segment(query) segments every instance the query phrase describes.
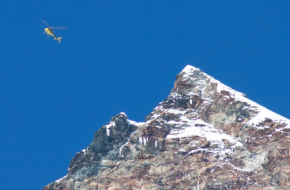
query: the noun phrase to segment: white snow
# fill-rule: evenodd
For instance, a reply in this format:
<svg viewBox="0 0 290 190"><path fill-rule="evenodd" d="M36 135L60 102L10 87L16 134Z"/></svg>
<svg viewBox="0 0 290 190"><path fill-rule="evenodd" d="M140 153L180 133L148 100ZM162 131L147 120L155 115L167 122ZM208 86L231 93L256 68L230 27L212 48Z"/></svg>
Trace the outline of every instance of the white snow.
<svg viewBox="0 0 290 190"><path fill-rule="evenodd" d="M107 136L110 136L110 128L115 126L115 122L113 121L114 122L110 122L110 123L106 125L106 132Z"/></svg>
<svg viewBox="0 0 290 190"><path fill-rule="evenodd" d="M107 127L106 130L107 136L110 136L110 128Z"/></svg>
<svg viewBox="0 0 290 190"><path fill-rule="evenodd" d="M110 128L115 126L116 125L114 121L110 121L112 122L108 122L110 123L106 125L107 131L107 136L110 136L110 131L109 130ZM124 112L120 112L120 116L121 115L127 116ZM132 120L132 122L133 122L133 121Z"/></svg>
<svg viewBox="0 0 290 190"><path fill-rule="evenodd" d="M220 92L224 90L229 92L231 97L227 96L224 97L228 98L233 98L237 101L246 102L251 107L246 107L242 109L250 109L254 110L258 112L258 114L246 123L249 125L257 126L267 118L271 119L275 122L283 123L287 125L286 128L290 128L289 123L290 125L290 120L278 114L273 112L262 106L254 102L243 96L243 93L236 91L229 87L223 84L219 81L210 76L205 73L202 73L208 78L206 81L208 80L212 83L216 83L217 85L217 91ZM188 65L181 71L185 73L183 77L190 77L193 73L196 70L200 71L200 70L192 66ZM206 88L205 87L203 83L205 80L200 80L202 81L196 81L195 84L196 84L200 83L200 87L202 90ZM188 95L192 94L192 92L188 94Z"/></svg>
<svg viewBox="0 0 290 190"><path fill-rule="evenodd" d="M124 157L124 153L123 155L122 151L125 145L126 146L129 142L129 138L128 141L124 144L123 144L119 150L119 155L120 157Z"/></svg>
<svg viewBox="0 0 290 190"><path fill-rule="evenodd" d="M107 127L105 128L110 128L115 126L115 122L113 122L115 121L111 122L105 126Z"/></svg>
<svg viewBox="0 0 290 190"><path fill-rule="evenodd" d="M146 139L146 138L143 138L143 142L146 147L146 142L147 144Z"/></svg>
<svg viewBox="0 0 290 190"><path fill-rule="evenodd" d="M68 176L66 174L65 176L55 181L57 183L58 183L62 180Z"/></svg>
<svg viewBox="0 0 290 190"><path fill-rule="evenodd" d="M115 125L116 125L114 121L109 122L106 126L106 132L107 136L110 136L110 129L111 127L115 127ZM139 127L140 126L144 125L146 123L144 122L136 122L132 120L127 119L128 125L132 125L131 124ZM119 113L125 115L127 115L123 112Z"/></svg>
<svg viewBox="0 0 290 190"><path fill-rule="evenodd" d="M245 102L251 106L250 108L259 112L256 116L246 123L250 125L258 126L258 124L262 122L267 118L268 118L274 121L274 122L278 122L288 124L286 125L290 124L290 120L274 112L273 112L262 106L253 101L249 100L248 98L244 97L242 93L239 92L234 90L227 86L214 79L212 79L212 82L214 82L218 84L217 86L217 90L220 92L223 90L230 92L231 96L237 101Z"/></svg>
<svg viewBox="0 0 290 190"><path fill-rule="evenodd" d="M156 149L158 145L158 141L156 140L155 140L155 147Z"/></svg>
<svg viewBox="0 0 290 190"><path fill-rule="evenodd" d="M186 152L186 150L182 148L182 149L177 150L180 152Z"/></svg>
<svg viewBox="0 0 290 190"><path fill-rule="evenodd" d="M171 132L167 135L166 139L176 138L180 138L193 136L197 136L204 137L213 144L217 144L221 147L224 147L224 142L223 144L222 139L227 139L230 143L234 144L233 147L240 146L242 146L242 143L237 140L233 137L224 133L220 133L217 129L213 127L214 126L207 123L206 123L200 119L192 120L190 120L184 116L180 116L181 121L179 122L171 121L167 123L176 124L183 127L179 128L172 129ZM184 121L186 121L186 124L184 124Z"/></svg>
<svg viewBox="0 0 290 190"><path fill-rule="evenodd" d="M190 65L188 65L181 71L187 73L188 73L192 72L196 70L200 71L200 69L198 68L196 68Z"/></svg>
<svg viewBox="0 0 290 190"><path fill-rule="evenodd" d="M227 149L222 150L214 149L216 150L211 150L200 148L193 150L188 153L188 154L192 154L199 151L210 152L215 154L224 155L227 153L227 154L231 154L231 150Z"/></svg>
<svg viewBox="0 0 290 190"><path fill-rule="evenodd" d="M120 114L127 116L124 112L120 112Z"/></svg>
<svg viewBox="0 0 290 190"><path fill-rule="evenodd" d="M129 123L130 124L137 126L141 126L145 124L145 122L136 122L132 120L127 119L127 120Z"/></svg>
<svg viewBox="0 0 290 190"><path fill-rule="evenodd" d="M166 113L170 113L178 115L184 115L182 114L186 113L187 110L183 110L183 111L175 109L169 108L171 109L168 109Z"/></svg>

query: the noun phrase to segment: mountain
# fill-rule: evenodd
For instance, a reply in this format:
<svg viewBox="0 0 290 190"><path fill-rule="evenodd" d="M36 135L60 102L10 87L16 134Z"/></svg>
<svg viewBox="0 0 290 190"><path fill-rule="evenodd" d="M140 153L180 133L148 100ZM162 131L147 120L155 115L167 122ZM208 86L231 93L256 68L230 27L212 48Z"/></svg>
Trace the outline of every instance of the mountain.
<svg viewBox="0 0 290 190"><path fill-rule="evenodd" d="M85 149L77 153L70 163L66 176L44 187L43 190L112 190L116 189L129 190L171 190L175 189L190 190L240 189L265 190L290 189L290 121L250 100L243 94L232 89L192 66L186 66L176 77L174 87L168 97L154 108L152 112L145 117L145 122L135 122L129 119L125 113L121 113L113 117L109 123L103 126L95 133L92 143Z"/></svg>

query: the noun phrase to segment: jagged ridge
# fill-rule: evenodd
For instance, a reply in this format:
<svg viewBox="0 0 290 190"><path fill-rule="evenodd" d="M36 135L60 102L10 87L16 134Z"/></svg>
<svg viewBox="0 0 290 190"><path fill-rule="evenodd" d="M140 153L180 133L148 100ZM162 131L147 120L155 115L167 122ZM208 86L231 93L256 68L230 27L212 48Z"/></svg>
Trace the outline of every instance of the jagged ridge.
<svg viewBox="0 0 290 190"><path fill-rule="evenodd" d="M198 69L187 65L184 70L177 75L174 87L169 96L156 107L146 118L145 122L140 123L129 120L124 112L114 117L107 125L103 126L95 133L94 138L89 147L76 154L69 166L68 175L61 179L44 187L44 190L65 189L182 189L290 189L288 173L289 169L289 155L290 151L289 136L289 120L269 110L246 98L246 96L224 85Z"/></svg>

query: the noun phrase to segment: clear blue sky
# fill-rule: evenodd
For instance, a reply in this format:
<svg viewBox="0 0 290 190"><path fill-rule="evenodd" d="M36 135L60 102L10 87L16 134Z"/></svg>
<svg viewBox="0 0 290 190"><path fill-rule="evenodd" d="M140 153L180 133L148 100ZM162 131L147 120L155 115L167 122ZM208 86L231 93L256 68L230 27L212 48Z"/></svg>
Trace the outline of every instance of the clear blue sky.
<svg viewBox="0 0 290 190"><path fill-rule="evenodd" d="M227 85L248 95L249 98L285 117L290 118L289 106L290 80L290 1L222 1L195 1L191 0L175 1L156 0L137 1L133 0L119 1L88 0L84 1L68 0L63 1L15 0L2 1L0 3L1 36L0 41L0 144L0 189L21 189L38 190L47 184L66 175L69 163L76 153L89 145L93 138L93 133L119 112L126 112L130 119L144 122L144 117L161 101L165 99L173 87L176 75L188 64L195 66ZM61 45L42 34L45 26L40 20L45 20L52 26L66 26L68 30L56 30L55 35L63 37Z"/></svg>

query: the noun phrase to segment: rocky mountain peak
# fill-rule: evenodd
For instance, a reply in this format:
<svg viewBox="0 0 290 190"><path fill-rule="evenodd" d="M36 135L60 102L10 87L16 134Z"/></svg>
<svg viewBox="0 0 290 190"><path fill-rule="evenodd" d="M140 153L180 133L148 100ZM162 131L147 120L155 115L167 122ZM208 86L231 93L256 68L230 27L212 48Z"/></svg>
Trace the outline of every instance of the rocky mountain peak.
<svg viewBox="0 0 290 190"><path fill-rule="evenodd" d="M47 190L64 189L62 190L79 189L83 190L94 189L102 190L109 189L157 189L248 189L290 189L290 179L288 173L290 169L290 145L289 141L290 121L250 100L243 94L234 90L194 67L187 65L176 77L174 87L167 98L158 104L149 115L145 116L145 122L135 122L128 119L126 114L122 112L112 118L108 124L103 126L95 133L92 143L85 149L77 153L70 163L68 173L65 177L50 184L42 189Z"/></svg>

